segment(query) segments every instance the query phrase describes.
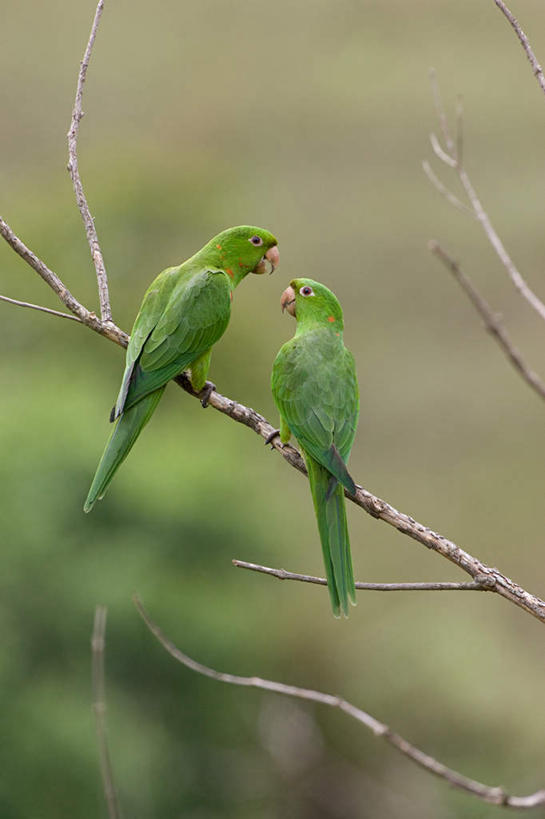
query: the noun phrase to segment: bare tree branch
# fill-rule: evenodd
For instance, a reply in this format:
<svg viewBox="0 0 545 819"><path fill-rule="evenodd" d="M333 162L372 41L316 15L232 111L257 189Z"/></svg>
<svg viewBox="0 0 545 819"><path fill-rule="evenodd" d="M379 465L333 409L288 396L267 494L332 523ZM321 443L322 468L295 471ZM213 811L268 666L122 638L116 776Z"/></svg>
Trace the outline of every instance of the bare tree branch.
<svg viewBox="0 0 545 819"><path fill-rule="evenodd" d="M107 740L105 715L106 711L105 692L104 657L105 649L105 637L107 610L105 606L97 605L95 611L94 624L91 642L92 650L93 707L99 749L100 765L103 788L108 811L109 819L119 819L120 815L117 798Z"/></svg>
<svg viewBox="0 0 545 819"><path fill-rule="evenodd" d="M499 317L495 315L486 301L477 290L469 278L461 270L458 263L453 260L436 241L432 240L428 245L429 249L450 271L467 295L484 321L485 327L495 339L515 368L524 379L541 397L545 399L545 385L536 373L527 367L520 353L511 341L507 333L502 326Z"/></svg>
<svg viewBox="0 0 545 819"><path fill-rule="evenodd" d="M104 262L95 227L83 189L79 172L77 153L77 143L80 122L84 114L82 110L82 95L88 67L97 31L104 5L104 0L99 0L86 49L80 65L75 99L70 128L68 132L68 151L69 155L68 168L72 181L79 210L83 220L92 258L96 272L98 287L102 322L107 323L112 321L112 316L109 298L108 283Z"/></svg>
<svg viewBox="0 0 545 819"><path fill-rule="evenodd" d="M369 729L376 737L380 737L427 771L446 781L450 785L473 795L486 802L513 808L531 808L545 803L545 789L526 796L515 796L508 793L501 787L491 787L469 778L446 766L422 751L366 712L358 708L343 698L311 689L302 688L265 679L255 676L247 677L221 672L204 665L191 658L178 649L162 632L149 616L136 594L132 599L140 615L152 633L170 655L185 666L195 672L220 682L263 690L318 703L339 709Z"/></svg>
<svg viewBox="0 0 545 819"><path fill-rule="evenodd" d="M76 299L64 284L60 278L19 239L8 224L0 216L0 234L18 255L28 263L51 288L70 311L84 324L96 332L123 346L128 344L128 336L112 323L104 323L98 319L95 313L89 311L82 305Z"/></svg>
<svg viewBox="0 0 545 819"><path fill-rule="evenodd" d="M54 315L60 317L72 320L81 323L81 320L76 316L61 312L38 305L21 301L0 295L0 300L18 306L29 308Z"/></svg>
<svg viewBox="0 0 545 819"><path fill-rule="evenodd" d="M542 68L537 60L526 35L522 29L516 18L502 0L494 0L496 5L504 15L514 30L522 46L531 65L534 74L543 92L545 93L545 79Z"/></svg>
<svg viewBox="0 0 545 819"><path fill-rule="evenodd" d="M462 145L462 111L460 102L457 103L457 141L453 139L449 129L446 115L442 104L439 87L435 70L430 70L430 78L435 106L439 123L446 145L446 151L442 148L435 135L431 135L432 148L438 157L444 162L455 169L470 203L472 211L479 222L489 242L505 268L513 284L520 295L524 297L534 310L545 320L545 305L528 285L516 267L495 230L462 163L461 149ZM438 186L427 174L433 184Z"/></svg>
<svg viewBox="0 0 545 819"><path fill-rule="evenodd" d="M381 591L385 592L394 591L487 591L491 591L491 586L474 582L412 582L390 583L373 583L355 581L355 588L359 590ZM283 569L277 569L235 559L231 561L235 567L266 574L281 580L291 580L313 584L327 586L326 578L289 572Z"/></svg>

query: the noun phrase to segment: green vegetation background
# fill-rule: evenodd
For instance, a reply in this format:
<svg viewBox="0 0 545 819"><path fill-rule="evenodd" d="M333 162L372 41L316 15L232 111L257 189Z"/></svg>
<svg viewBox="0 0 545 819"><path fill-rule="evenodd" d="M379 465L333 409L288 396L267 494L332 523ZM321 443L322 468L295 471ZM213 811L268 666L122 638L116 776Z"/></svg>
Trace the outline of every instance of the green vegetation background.
<svg viewBox="0 0 545 819"><path fill-rule="evenodd" d="M323 572L308 485L251 433L171 387L103 503L88 517L80 508L108 432L108 415L122 370L122 351L81 326L0 304L1 643L2 745L0 812L3 819L104 816L91 707L89 640L95 603L108 605L107 700L112 760L124 816L209 818L495 817L499 809L450 790L339 713L199 678L170 659L146 630L130 602L135 589L171 639L198 660L237 674L256 674L344 695L444 762L468 775L522 794L543 786L543 626L500 599L482 594L363 594L349 621L333 620L325 590L263 578L231 567L233 557L306 572ZM425 248L431 236L443 241L499 311L531 365L545 373L544 326L517 296L474 222L452 209L425 180L419 163L430 154L428 132L436 127L426 72L436 66L450 111L458 91L465 97L465 160L494 222L521 269L543 297L543 182L545 103L519 45L491 0L253 2L121 0L107 3L86 86L79 149L81 172L105 255L116 322L128 331L146 286L159 270L191 254L219 229L245 221L269 227L280 237L281 267L270 279L249 278L237 293L231 326L214 354L211 376L222 392L277 418L268 386L271 360L295 325L279 311L279 295L293 275L311 275L332 286L346 309L346 338L358 365L363 410L351 464L356 480L543 596L545 406L509 368L458 288ZM87 306L97 306L94 275L66 170L66 140L77 70L94 10L93 2L9 2L3 16L0 55L0 213ZM458 569L352 507L349 511L356 577L367 581L463 579ZM0 244L0 293L58 308L54 296L4 243ZM545 59L545 12L541 0L513 3L539 57Z"/></svg>

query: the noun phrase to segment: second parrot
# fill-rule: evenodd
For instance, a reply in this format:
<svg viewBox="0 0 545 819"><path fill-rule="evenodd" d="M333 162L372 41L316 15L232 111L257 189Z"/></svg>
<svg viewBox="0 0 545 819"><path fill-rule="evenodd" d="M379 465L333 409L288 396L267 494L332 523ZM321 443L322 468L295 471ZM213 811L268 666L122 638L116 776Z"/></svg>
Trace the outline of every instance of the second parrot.
<svg viewBox="0 0 545 819"><path fill-rule="evenodd" d="M295 337L282 346L274 363L272 375L272 392L280 414L280 439L285 444L294 434L300 445L306 462L322 547L331 603L335 616L348 615L349 602L355 605L355 590L345 507L344 488L354 494L356 487L346 465L354 440L359 411L359 397L353 356L343 344L343 313L337 298L326 286L310 279L293 279L282 295L281 304L298 321Z"/></svg>

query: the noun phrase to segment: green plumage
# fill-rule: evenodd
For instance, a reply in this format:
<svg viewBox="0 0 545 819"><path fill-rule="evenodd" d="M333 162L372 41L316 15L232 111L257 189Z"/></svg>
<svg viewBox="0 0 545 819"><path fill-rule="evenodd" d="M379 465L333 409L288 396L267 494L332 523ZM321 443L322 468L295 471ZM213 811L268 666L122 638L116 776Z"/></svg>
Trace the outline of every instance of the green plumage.
<svg viewBox="0 0 545 819"><path fill-rule="evenodd" d="M358 388L353 357L343 344L343 319L341 307L334 294L323 285L309 279L294 279L283 295L282 304L298 319L295 337L282 346L273 365L272 391L281 416L281 440L286 443L292 433L297 439L305 457L318 525L332 606L335 615L348 615L348 602L355 604L355 592L345 508L344 488L353 493L356 487L346 465L354 439L359 410Z"/></svg>
<svg viewBox="0 0 545 819"><path fill-rule="evenodd" d="M146 293L132 330L126 354L126 365L119 393L110 418L116 424L103 453L84 506L87 513L104 494L115 473L153 413L168 381L185 370L190 370L191 384L197 393L204 387L209 367L211 347L224 333L229 323L233 290L249 272L262 273L277 261L276 238L267 231L253 226L241 226L226 230L214 237L199 252L179 266L168 268L157 276Z"/></svg>

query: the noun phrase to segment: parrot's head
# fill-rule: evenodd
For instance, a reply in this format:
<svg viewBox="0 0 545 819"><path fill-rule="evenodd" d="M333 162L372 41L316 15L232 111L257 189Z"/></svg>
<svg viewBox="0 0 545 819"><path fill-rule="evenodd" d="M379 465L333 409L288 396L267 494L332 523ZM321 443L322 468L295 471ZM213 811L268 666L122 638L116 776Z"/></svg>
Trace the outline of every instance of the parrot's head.
<svg viewBox="0 0 545 819"><path fill-rule="evenodd" d="M237 283L250 272L255 274L272 273L279 263L279 253L275 236L268 231L259 227L243 225L225 230L213 238L206 247L217 266L225 270L232 279Z"/></svg>
<svg viewBox="0 0 545 819"><path fill-rule="evenodd" d="M311 279L305 278L299 278L291 281L289 287L282 293L281 300L282 311L286 310L299 321L330 324L336 330L343 330L343 315L341 307L334 293L324 285Z"/></svg>

